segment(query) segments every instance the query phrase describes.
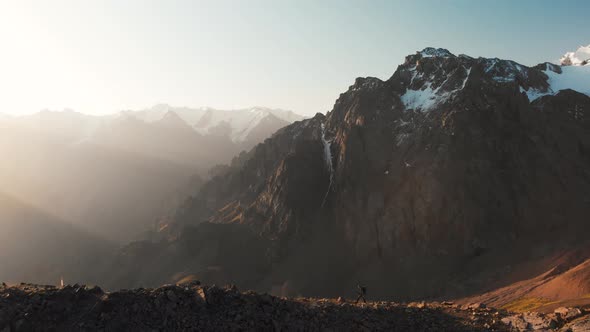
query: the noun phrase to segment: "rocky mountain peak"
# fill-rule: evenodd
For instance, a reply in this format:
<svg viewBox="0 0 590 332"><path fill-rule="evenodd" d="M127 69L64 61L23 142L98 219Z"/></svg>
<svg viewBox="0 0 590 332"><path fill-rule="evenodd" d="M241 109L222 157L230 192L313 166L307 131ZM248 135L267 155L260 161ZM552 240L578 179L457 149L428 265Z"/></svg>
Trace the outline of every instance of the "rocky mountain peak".
<svg viewBox="0 0 590 332"><path fill-rule="evenodd" d="M212 179L178 211L174 221L182 225L223 224L229 228L244 227L269 242L265 257L266 271L259 279L280 284L289 281L302 293L333 294L358 278L368 278L379 292L410 297L432 295L441 290L457 271L479 262L478 257L490 253L493 262L513 259L502 254L524 242L531 245L558 232L563 238L576 237L590 211L578 197L590 197L590 178L587 174L590 146L586 122L590 99L577 91L560 92L559 80L570 77L566 69L559 75L557 66L546 64L530 68L509 60L455 56L445 50L428 49L409 56L387 81L370 77L357 79L336 101L331 111L284 127L263 143L238 158L222 173ZM311 267L318 275L335 277L330 287L316 287L314 275L295 273ZM425 287L432 272L440 275L438 283ZM230 268L235 263L219 258Z"/></svg>
<svg viewBox="0 0 590 332"><path fill-rule="evenodd" d="M456 56L446 49L440 48L427 47L421 51L417 51L415 54L411 54L405 57L405 61L404 61L403 65L408 65L412 66L422 59L431 58L451 58Z"/></svg>
<svg viewBox="0 0 590 332"><path fill-rule="evenodd" d="M484 89L488 90L507 89L526 94L529 102L546 95L555 95L559 90L570 89L586 94L590 93L590 78L588 65L562 66L547 62L531 67L523 65L511 60L505 60L497 58L475 58L464 55L456 56L444 49L427 48L423 51L407 56L405 61L387 82L401 97L401 102L406 109L426 111L436 108L459 95L473 82L476 89Z"/></svg>
<svg viewBox="0 0 590 332"><path fill-rule="evenodd" d="M452 57L456 56L446 49L442 48L438 48L428 47L416 53L418 54L424 58L431 57Z"/></svg>

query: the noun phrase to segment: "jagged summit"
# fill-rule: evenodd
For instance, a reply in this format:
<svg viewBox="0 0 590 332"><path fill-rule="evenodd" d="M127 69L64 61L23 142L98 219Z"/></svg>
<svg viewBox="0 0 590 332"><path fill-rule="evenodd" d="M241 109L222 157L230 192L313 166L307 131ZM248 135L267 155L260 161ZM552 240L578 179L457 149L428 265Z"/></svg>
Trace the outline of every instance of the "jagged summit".
<svg viewBox="0 0 590 332"><path fill-rule="evenodd" d="M439 48L428 47L419 52L416 53L420 55L424 58L429 57L453 57L456 56L447 50L448 49Z"/></svg>
<svg viewBox="0 0 590 332"><path fill-rule="evenodd" d="M401 85L400 95L403 103L407 109L427 111L441 105L461 92L468 84L469 76L472 72L479 85L487 85L502 84L524 93L531 102L545 95L553 95L561 90L570 89L590 95L590 81L589 66L561 66L547 62L533 67L529 67L510 60L504 60L496 58L474 58L463 55L457 57L445 49L427 48L415 54L407 56L404 64L399 67L390 80L394 84Z"/></svg>
<svg viewBox="0 0 590 332"><path fill-rule="evenodd" d="M407 110L415 110L424 112L442 107L445 103L463 93L471 78L477 87L501 85L519 92L524 93L530 102L546 95L556 95L560 90L570 89L590 95L590 66L562 66L547 62L531 67L513 61L496 58L474 58L463 54L456 56L447 49L428 47L423 50L407 56L386 84L392 85L400 96L401 102ZM358 78L347 92L353 93L361 91L368 91L382 86L384 82L377 77Z"/></svg>

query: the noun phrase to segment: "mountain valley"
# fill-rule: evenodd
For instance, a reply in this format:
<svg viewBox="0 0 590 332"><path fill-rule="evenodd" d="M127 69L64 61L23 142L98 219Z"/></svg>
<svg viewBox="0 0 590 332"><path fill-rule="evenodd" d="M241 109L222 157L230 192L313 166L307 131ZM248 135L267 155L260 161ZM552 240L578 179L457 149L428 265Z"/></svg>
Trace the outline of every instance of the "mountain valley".
<svg viewBox="0 0 590 332"><path fill-rule="evenodd" d="M530 67L508 60L455 55L445 49L428 48L407 56L389 79L359 78L338 97L331 111L305 119L290 112L258 108L228 112L204 108L192 110L159 105L144 111L124 112L107 120L88 119L72 133L58 126L36 142L20 139L12 118L5 121L3 152L18 157L24 146L34 158L13 164L31 168L18 179L16 169L3 164L4 183L12 183L14 197L37 197L35 204L60 220L85 220L85 207L71 198L91 201L102 213L92 223L96 234L104 227L113 233L101 233L96 241L121 233L121 247L102 242L99 261L83 252L87 275L66 275L73 282L100 285L108 290L156 287L167 284L201 283L235 286L283 298L272 303L300 297L355 298L355 284L367 285L369 300L414 303L425 300L439 310L452 301L460 318L486 306L506 309L495 319L471 326L472 330L503 329L535 323L536 318L555 329L574 325L574 320L557 313L563 307L581 307L576 319L587 319L590 289L590 245L587 234L590 209L590 77L587 64L569 66L544 63ZM73 187L63 187L35 196L39 188L53 188L55 183L35 182L38 173L52 173L56 184L74 176ZM71 228L64 241L86 236ZM3 278L41 283L22 274ZM60 214L61 207L78 206L83 209ZM27 292L25 284L4 292ZM97 190L104 185L105 192L80 191L75 187ZM22 142L18 149L10 150L14 141ZM121 297L153 296L123 293ZM228 295L242 302L244 294ZM526 312L516 317L510 312Z"/></svg>

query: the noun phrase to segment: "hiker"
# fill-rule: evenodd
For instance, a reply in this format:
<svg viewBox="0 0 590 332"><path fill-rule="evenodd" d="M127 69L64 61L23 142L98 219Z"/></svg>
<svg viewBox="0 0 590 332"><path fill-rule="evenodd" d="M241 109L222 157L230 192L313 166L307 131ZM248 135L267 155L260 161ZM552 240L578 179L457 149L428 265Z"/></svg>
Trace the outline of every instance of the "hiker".
<svg viewBox="0 0 590 332"><path fill-rule="evenodd" d="M366 293L367 291L365 286L361 286L360 284L357 284L358 294L355 304L358 304L359 300L361 300L362 299L365 304L366 302Z"/></svg>

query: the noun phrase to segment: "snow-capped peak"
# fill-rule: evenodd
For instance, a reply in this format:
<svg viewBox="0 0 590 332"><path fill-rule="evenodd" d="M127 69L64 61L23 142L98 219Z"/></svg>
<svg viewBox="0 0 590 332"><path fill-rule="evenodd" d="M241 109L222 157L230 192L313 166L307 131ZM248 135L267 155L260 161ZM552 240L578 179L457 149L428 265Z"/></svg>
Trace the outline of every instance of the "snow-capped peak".
<svg viewBox="0 0 590 332"><path fill-rule="evenodd" d="M525 89L521 86L521 91L526 93L530 101L532 101L543 96L556 94L562 90L570 89L590 96L590 64L576 61L572 61L570 65L558 65L546 62L533 67L543 72L547 77L548 88L545 90L541 90L533 88ZM569 52L565 55L574 55L574 52ZM563 57L561 62L563 63Z"/></svg>
<svg viewBox="0 0 590 332"><path fill-rule="evenodd" d="M459 91L464 89L471 73L472 65L472 59L462 58L458 58L445 49L427 48L413 56L407 57L405 65L403 69L409 79L406 84L406 90L400 97L406 109L410 109L423 111L428 111L432 109L436 106L446 101ZM452 57L448 62L448 57Z"/></svg>
<svg viewBox="0 0 590 332"><path fill-rule="evenodd" d="M474 58L466 56L456 57L446 49L427 48L422 51L406 57L406 61L400 68L401 72L398 76L405 91L401 91L401 100L407 110L429 111L446 102L465 88L468 82L472 69L479 72L476 77L483 79L491 84L508 85L516 85L532 101L545 95L555 94L561 90L570 89L590 95L590 64L583 61L575 61L573 65L567 66L545 63L532 67L525 66L514 61L495 58ZM577 56L584 53L579 50Z"/></svg>
<svg viewBox="0 0 590 332"><path fill-rule="evenodd" d="M124 114L135 117L146 122L151 123L157 122L168 123L172 122L177 124L184 123L202 135L206 135L222 126L228 126L230 138L235 142L241 142L245 140L249 134L260 122L263 119L270 115L289 123L303 119L304 118L290 111L257 106L248 108L233 110L220 110L208 107L191 108L185 107L176 107L165 104L159 104L148 109L137 111L125 111Z"/></svg>

